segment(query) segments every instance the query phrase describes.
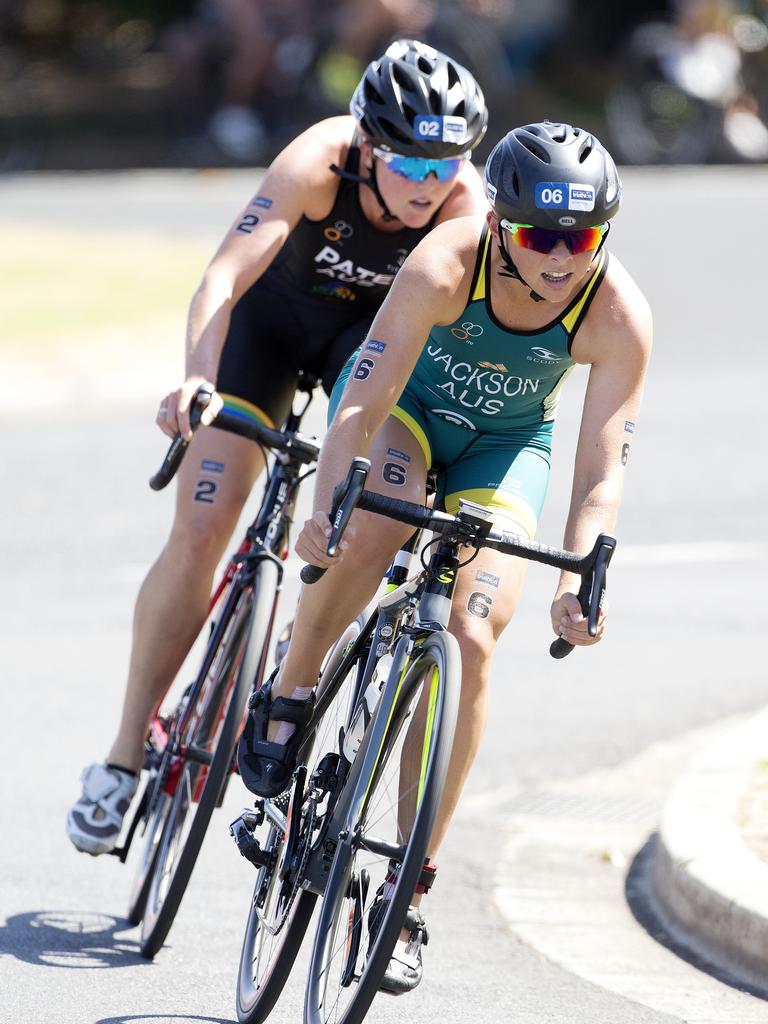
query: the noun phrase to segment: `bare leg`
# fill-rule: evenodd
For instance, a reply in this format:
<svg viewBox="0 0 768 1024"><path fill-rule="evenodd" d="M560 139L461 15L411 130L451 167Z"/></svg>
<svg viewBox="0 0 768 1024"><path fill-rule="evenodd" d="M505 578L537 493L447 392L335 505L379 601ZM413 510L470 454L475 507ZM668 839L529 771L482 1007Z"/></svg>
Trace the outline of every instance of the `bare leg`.
<svg viewBox="0 0 768 1024"><path fill-rule="evenodd" d="M458 639L462 657L462 682L457 727L443 797L430 841L430 854L434 858L445 836L481 742L486 722L491 664L496 641L513 616L522 588L526 565L525 561L508 557L486 549L459 576L449 629ZM471 596L480 591L493 603L472 602L472 606L481 610L488 608L488 615L483 618L469 610ZM479 570L500 578L498 590L476 580Z"/></svg>
<svg viewBox="0 0 768 1024"><path fill-rule="evenodd" d="M141 587L135 607L132 650L120 728L107 758L108 762L139 771L143 761L143 747L151 717L173 681L205 621L215 568L225 551L245 501L264 463L259 448L243 439L204 427L194 438L179 476L175 521L168 542ZM222 473L201 473L201 464L206 458L225 465ZM207 486L201 495L199 483L202 478L213 482L215 490Z"/></svg>
<svg viewBox="0 0 768 1024"><path fill-rule="evenodd" d="M445 786L429 845L429 858L434 861L447 832L481 742L486 722L492 657L497 639L512 617L522 588L527 563L485 549L459 574L449 628L458 641L462 657L462 681L457 724ZM412 787L409 778L418 772L420 761L402 763L401 791L406 792ZM400 819L400 828L405 836L410 832L416 805L411 801ZM478 571L500 580L497 589L476 580ZM423 895L415 892L412 902L415 907L420 905ZM484 600L470 602L472 594L484 594ZM405 931L401 933L401 943L408 942L409 934ZM476 614L487 610L486 616Z"/></svg>
<svg viewBox="0 0 768 1024"><path fill-rule="evenodd" d="M292 630L291 642L272 695L291 697L294 688L315 685L324 654L339 635L374 595L393 556L412 531L409 527L370 513L355 512L348 537L350 545L340 562L316 584L303 588ZM372 466L367 485L367 489L413 501L424 501L426 468L423 454L412 434L397 420L390 417L372 446L370 454ZM383 481L382 472L389 447L409 454L405 483L396 487ZM268 739L274 739L280 723L270 722Z"/></svg>

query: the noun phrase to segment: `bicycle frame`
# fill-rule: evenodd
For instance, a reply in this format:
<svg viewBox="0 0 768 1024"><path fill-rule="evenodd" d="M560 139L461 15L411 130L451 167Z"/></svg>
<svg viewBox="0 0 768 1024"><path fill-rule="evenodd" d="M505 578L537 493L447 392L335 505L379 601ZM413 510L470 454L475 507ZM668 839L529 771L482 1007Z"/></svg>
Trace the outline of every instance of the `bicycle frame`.
<svg viewBox="0 0 768 1024"><path fill-rule="evenodd" d="M343 739L339 744L339 753L346 763L338 775L331 799L335 801L309 856L303 878L304 887L319 895L323 894L338 841L348 827L348 821L362 810L350 804L358 775L373 777L400 694L409 692L411 681L407 671L414 651L434 632L447 628L459 561L457 551L460 541L440 541L426 568L409 579L406 566L410 558L398 557L387 575L389 590L379 600L361 632L344 656L330 678L319 682L315 716L320 720L355 663L367 652L365 669L357 684L346 724L347 730L359 711L379 660L386 654L393 653L393 661L375 706L371 711L372 724L366 731L363 743L352 763L343 756ZM397 861L402 859L403 847L385 843L367 842L368 849ZM263 800L264 814L281 828L285 829L285 815L269 800ZM422 533L418 530L400 552L410 556L416 549ZM300 764L312 742L311 733L298 755ZM400 628L406 614L415 617L415 625Z"/></svg>

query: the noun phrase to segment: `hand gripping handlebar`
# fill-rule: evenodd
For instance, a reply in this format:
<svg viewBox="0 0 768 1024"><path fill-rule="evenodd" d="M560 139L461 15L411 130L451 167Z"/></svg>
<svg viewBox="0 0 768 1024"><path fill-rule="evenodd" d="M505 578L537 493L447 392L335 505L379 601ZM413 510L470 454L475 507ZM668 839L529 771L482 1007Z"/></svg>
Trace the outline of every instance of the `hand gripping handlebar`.
<svg viewBox="0 0 768 1024"><path fill-rule="evenodd" d="M177 433L172 441L159 470L150 478L149 485L151 489L158 491L166 487L176 473L183 459L190 442ZM213 390L208 386L204 385L199 388L194 397L190 411L190 425L193 432L199 425L202 414L212 398Z"/></svg>
<svg viewBox="0 0 768 1024"><path fill-rule="evenodd" d="M604 601L606 589L607 569L616 546L616 538L606 534L600 534L590 555L591 569L587 568L582 574L582 580L578 595L579 603L588 623L588 634L592 637L596 636L599 613ZM566 657L574 649L574 645L559 636L550 646L550 655L558 660Z"/></svg>
<svg viewBox="0 0 768 1024"><path fill-rule="evenodd" d="M317 441L294 430L279 431L242 417L235 412L222 408L210 426L232 433L269 448L275 452L289 453L292 460L303 465L309 465L317 461L320 449ZM170 482L180 467L189 444L177 433L171 442L160 469L150 478L149 485L154 490L161 490ZM200 387L194 399L190 411L190 422L193 433L200 424L202 413L210 401L213 393L210 388ZM299 383L299 387L306 392L311 385Z"/></svg>
<svg viewBox="0 0 768 1024"><path fill-rule="evenodd" d="M363 491L371 464L368 459L358 457L353 459L345 480L335 488L332 501L331 520L332 528L327 547L327 553L330 558L335 554L342 535ZM327 569L308 564L301 569L300 578L306 584L316 583L325 573Z"/></svg>
<svg viewBox="0 0 768 1024"><path fill-rule="evenodd" d="M615 538L607 534L600 534L590 552L585 557L529 540L507 531L492 530L482 536L476 535L469 541L479 547L486 546L513 555L544 563L580 575L579 602L587 621L589 636L596 637L599 614L605 598L607 569L616 546ZM345 480L334 489L331 517L332 527L326 553L333 556L354 508L388 516L416 527L440 533L459 531L467 528L459 513L457 517L410 502L366 491L364 487L370 465L369 459L355 458ZM562 660L575 646L562 638L558 638L549 646L552 657ZM324 575L326 569L306 564L300 573L303 583L314 583Z"/></svg>

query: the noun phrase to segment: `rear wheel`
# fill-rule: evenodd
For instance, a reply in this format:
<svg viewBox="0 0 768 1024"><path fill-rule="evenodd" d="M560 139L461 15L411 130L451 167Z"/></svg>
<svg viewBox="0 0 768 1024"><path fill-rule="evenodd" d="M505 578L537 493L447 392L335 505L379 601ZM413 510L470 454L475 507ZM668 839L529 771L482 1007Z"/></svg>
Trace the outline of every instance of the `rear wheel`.
<svg viewBox="0 0 768 1024"><path fill-rule="evenodd" d="M171 762L161 813L164 821L152 864L140 942L141 955L151 959L161 947L169 932L188 884L214 810L218 805L233 765L235 747L243 720L245 705L251 683L261 669L268 642L277 584L277 567L265 559L259 564L252 587L242 592L209 673L209 685L203 687L185 734L179 738L179 750ZM171 798L164 803L166 792Z"/></svg>
<svg viewBox="0 0 768 1024"><path fill-rule="evenodd" d="M269 809L275 809L284 814L289 807L286 795L275 801L265 801L267 816L263 833L263 849L271 854L271 863L259 869L246 925L239 967L237 994L237 1016L241 1024L261 1024L270 1013L292 970L317 899L314 893L301 888L301 863L286 873L286 829L275 825L276 814L269 818ZM316 724L312 738L302 752L310 785L304 793L298 830L299 843L310 846L317 837L328 804L314 800L310 783L320 761L330 752L338 752L340 730L346 727L364 663L359 659L352 666L325 712ZM357 619L345 632L331 651L324 666L317 689L318 699L342 661L344 653L361 633L364 621ZM305 851L299 850L299 860Z"/></svg>
<svg viewBox="0 0 768 1024"><path fill-rule="evenodd" d="M314 943L305 999L305 1024L358 1024L363 1020L383 978L419 878L442 793L453 741L460 684L460 657L456 640L448 633L431 635L402 675L394 708L380 706L368 729L371 737L382 714L390 717L378 752L369 743L364 770L360 772L350 804L346 838L339 842L323 900ZM380 899L386 876L396 879L388 901Z"/></svg>

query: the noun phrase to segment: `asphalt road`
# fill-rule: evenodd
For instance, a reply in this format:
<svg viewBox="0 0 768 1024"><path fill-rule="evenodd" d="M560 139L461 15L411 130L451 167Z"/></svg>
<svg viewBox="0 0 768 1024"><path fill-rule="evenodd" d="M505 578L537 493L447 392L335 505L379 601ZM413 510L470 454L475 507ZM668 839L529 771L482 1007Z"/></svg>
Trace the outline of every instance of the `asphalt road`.
<svg viewBox="0 0 768 1024"><path fill-rule="evenodd" d="M627 172L626 203L610 243L651 299L656 321L656 349L632 454L610 587L611 624L604 644L557 663L548 658L548 599L554 580L544 568L531 569L522 608L499 645L488 734L440 865L440 883L429 897L430 943L423 986L406 1000L379 999L371 1021L514 1021L518 1024L659 1024L679 1021L768 1022L768 1003L741 993L677 958L683 992L674 1011L660 998L664 972L643 945L656 946L626 907L624 881L655 825L656 808L684 752L723 721L766 702L765 671L759 656L766 561L765 506L768 490L762 440L762 383L768 370L764 331L764 239L768 234L768 183L763 169ZM136 933L124 922L129 874L114 858L91 859L73 852L62 828L82 765L102 755L119 710L136 588L167 532L173 498L145 487L164 447L152 423L156 395L150 386L115 404L93 391L77 406L12 399L0 407L5 488L0 545L2 564L2 841L0 845L0 1021L18 1024L102 1024L233 1021L235 975L252 871L230 846L226 825L245 801L234 785L214 825L168 944L151 965L137 957ZM213 243L254 186L251 175L20 178L0 183L0 223L142 227L205 234ZM583 378L575 378L566 394L556 434L556 466L540 538L560 543ZM573 789L604 803L631 776L635 804L624 804L623 840L597 833L586 812L557 829L557 810L535 799ZM595 978L595 960L617 954L634 949L642 986ZM296 976L272 1019L300 1020L301 978ZM53 394L44 363L26 372L25 393ZM570 942L552 938L568 904L574 917ZM296 590L293 582L285 592L281 618L288 618ZM610 922L612 955L598 942ZM498 900L499 888L513 891L513 903ZM310 422L322 430L322 401ZM106 368L102 396L114 389Z"/></svg>

